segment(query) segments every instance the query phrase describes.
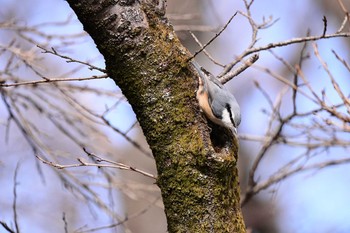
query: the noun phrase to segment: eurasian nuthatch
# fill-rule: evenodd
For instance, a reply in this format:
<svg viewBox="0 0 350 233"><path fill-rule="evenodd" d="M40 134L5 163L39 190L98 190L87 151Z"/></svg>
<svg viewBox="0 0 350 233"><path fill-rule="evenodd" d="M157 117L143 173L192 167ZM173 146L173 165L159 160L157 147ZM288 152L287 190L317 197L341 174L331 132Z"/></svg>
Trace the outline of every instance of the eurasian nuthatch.
<svg viewBox="0 0 350 233"><path fill-rule="evenodd" d="M216 124L223 126L230 129L237 136L237 128L241 121L241 117L240 108L233 94L226 90L219 80L210 73L199 66L196 62L191 62L199 74L199 85L196 97L199 103L201 109L209 120Z"/></svg>

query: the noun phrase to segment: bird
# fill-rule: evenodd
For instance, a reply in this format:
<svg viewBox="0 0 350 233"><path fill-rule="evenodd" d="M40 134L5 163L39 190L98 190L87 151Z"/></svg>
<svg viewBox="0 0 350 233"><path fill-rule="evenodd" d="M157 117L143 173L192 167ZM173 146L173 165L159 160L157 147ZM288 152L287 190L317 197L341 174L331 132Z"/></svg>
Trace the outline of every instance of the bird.
<svg viewBox="0 0 350 233"><path fill-rule="evenodd" d="M240 107L236 99L233 94L226 89L223 85L216 77L206 70L198 65L198 62L192 61L191 63L199 75L199 86L196 95L199 105L201 109L204 113L207 118L215 124L222 126L229 129L235 135L237 135L237 128L241 122L241 116Z"/></svg>

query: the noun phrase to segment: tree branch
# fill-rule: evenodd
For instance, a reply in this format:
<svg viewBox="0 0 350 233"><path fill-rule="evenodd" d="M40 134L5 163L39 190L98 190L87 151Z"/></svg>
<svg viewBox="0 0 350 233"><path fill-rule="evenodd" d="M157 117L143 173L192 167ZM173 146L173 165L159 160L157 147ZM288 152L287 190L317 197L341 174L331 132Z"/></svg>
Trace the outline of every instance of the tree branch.
<svg viewBox="0 0 350 233"><path fill-rule="evenodd" d="M100 167L98 168L104 167L111 168L115 168L123 170L129 170L143 175L150 178L155 179L156 179L156 176L146 172L134 167L126 165L122 163L115 162L105 159L93 154L86 151L85 151L89 156L93 156L99 159L97 160L101 162L105 162L108 164L98 163L93 163L87 162L82 158L77 158L77 159L79 163L75 164L72 164L64 165L48 161L37 155L36 156L39 160L45 164L46 164L59 169L63 169L79 167Z"/></svg>

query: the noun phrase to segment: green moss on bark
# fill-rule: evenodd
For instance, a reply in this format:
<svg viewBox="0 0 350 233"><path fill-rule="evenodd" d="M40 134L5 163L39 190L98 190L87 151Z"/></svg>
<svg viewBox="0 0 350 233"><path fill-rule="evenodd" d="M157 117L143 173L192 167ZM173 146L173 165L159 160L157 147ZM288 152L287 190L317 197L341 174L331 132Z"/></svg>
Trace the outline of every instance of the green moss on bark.
<svg viewBox="0 0 350 233"><path fill-rule="evenodd" d="M239 202L239 190L238 173L236 168L237 144L233 143L233 138L223 129L214 125L210 135L205 120L199 110L195 95L197 84L197 78L186 61L189 57L188 51L183 47L174 33L172 27L166 22L152 4L144 4L135 10L143 12L129 12L139 17L137 22L128 21L116 12L125 12L124 9L116 9L110 1L102 1L105 5L97 3L85 6L76 1L68 0L82 22L85 28L95 41L100 51L104 55L106 62L106 67L110 76L121 89L134 110L155 158L158 172L157 183L161 190L167 218L169 232L245 232L245 228L242 218ZM104 14L100 14L102 5L104 6Z"/></svg>

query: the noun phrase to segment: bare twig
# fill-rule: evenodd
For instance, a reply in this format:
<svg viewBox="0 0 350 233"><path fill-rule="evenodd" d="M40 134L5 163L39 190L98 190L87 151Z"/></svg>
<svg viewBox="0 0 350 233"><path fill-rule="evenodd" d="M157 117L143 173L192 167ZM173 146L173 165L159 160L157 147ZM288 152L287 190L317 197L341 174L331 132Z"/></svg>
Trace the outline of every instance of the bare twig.
<svg viewBox="0 0 350 233"><path fill-rule="evenodd" d="M48 78L41 80L26 81L17 83L8 83L10 84L4 83L0 83L0 87L11 87L25 85L35 85L45 83L61 82L76 81L83 81L97 79L103 79L108 78L108 75L105 74L105 75L96 76L96 75L90 77L78 78Z"/></svg>
<svg viewBox="0 0 350 233"><path fill-rule="evenodd" d="M302 68L303 63L305 59L306 58L309 56L305 55L306 50L307 46L307 42L304 42L303 46L301 50L299 58L298 67ZM293 113L296 114L297 114L297 106L296 102L297 94L298 94L297 89L293 89L292 91L293 91L292 97L293 101ZM293 84L296 86L298 86L298 74L294 68L293 71L294 74L293 81L294 79ZM310 33L310 32L308 29L307 34L308 37Z"/></svg>
<svg viewBox="0 0 350 233"><path fill-rule="evenodd" d="M348 99L340 88L338 84L334 78L327 65L323 60L319 53L318 49L317 44L314 43L313 45L314 51L315 54L318 59L322 65L322 66L327 73L329 77L330 78L334 88L339 96L340 97L347 108L347 109L350 114L350 99ZM350 119L349 117L348 119Z"/></svg>
<svg viewBox="0 0 350 233"><path fill-rule="evenodd" d="M281 47L294 44L301 43L309 41L314 41L322 39L336 38L343 37L350 37L350 33L338 33L336 34L330 34L318 36L310 36L298 38L295 38L288 40L280 42L272 43L259 47L250 49L245 52L244 57L253 53L254 53L266 50L273 48Z"/></svg>
<svg viewBox="0 0 350 233"><path fill-rule="evenodd" d="M152 153L151 153L140 145L140 144L131 138L125 133L124 133L119 129L112 125L110 121L104 116L101 116L101 118L105 124L111 128L113 130L124 137L125 139L137 149L149 157L152 157Z"/></svg>
<svg viewBox="0 0 350 233"><path fill-rule="evenodd" d="M350 162L350 158L343 158L345 159L334 160L308 165L302 164L290 170L286 171L278 172L273 175L270 176L269 179L263 182L260 182L250 190L246 192L246 193L241 199L241 206L245 205L252 196L269 187L272 185L277 183L285 179L297 174L300 174L300 172L304 172L312 170L320 170L327 167L346 164ZM288 164L289 166L292 164Z"/></svg>
<svg viewBox="0 0 350 233"><path fill-rule="evenodd" d="M209 45L219 36L221 35L221 34L227 27L233 19L237 14L239 12L235 12L230 18L221 30L210 40L204 45L201 49L194 53L194 55L188 59L188 61L192 60L195 57L201 52Z"/></svg>
<svg viewBox="0 0 350 233"><path fill-rule="evenodd" d="M255 54L250 57L249 57L247 61L243 61L243 63L241 66L234 70L228 73L221 77L219 77L220 82L223 84L224 84L240 74L256 62L259 58L259 54Z"/></svg>
<svg viewBox="0 0 350 233"><path fill-rule="evenodd" d="M18 186L17 178L20 165L19 161L16 166L14 175L13 180L14 184L13 189L13 202L12 209L13 207L14 220L15 228L17 233L20 233L20 230L18 222L17 204L17 184Z"/></svg>
<svg viewBox="0 0 350 233"><path fill-rule="evenodd" d="M12 119L19 128L21 131L24 137L28 143L31 147L34 153L36 153L38 149L37 148L34 143L30 134L22 124L21 121L22 123L21 119L18 119L15 114L13 110L13 106L10 105L6 95L5 92L0 90L1 96L9 115L9 119Z"/></svg>
<svg viewBox="0 0 350 233"><path fill-rule="evenodd" d="M323 20L324 26L322 36L323 38L326 34L327 30L327 20L326 16L323 16L322 22Z"/></svg>
<svg viewBox="0 0 350 233"><path fill-rule="evenodd" d="M346 59L341 58L333 49L332 52L340 62L344 65L346 69L350 72L350 67L349 63L346 63L348 62L344 60Z"/></svg>
<svg viewBox="0 0 350 233"><path fill-rule="evenodd" d="M203 48L203 50L202 50L213 63L222 67L223 67L225 66L221 64L214 59L209 53L206 49L204 49L202 44L194 34L190 31L189 32L192 37L199 46L201 48Z"/></svg>
<svg viewBox="0 0 350 233"><path fill-rule="evenodd" d="M52 47L51 50L49 50L39 45L36 46L44 51L42 52L54 55L64 59L68 61L65 62L69 63L73 62L74 63L78 63L89 67L90 70L97 70L103 73L107 73L107 71L106 70L95 66L87 62L80 61L72 58L68 56L63 55L59 53Z"/></svg>
<svg viewBox="0 0 350 233"><path fill-rule="evenodd" d="M1 221L0 222L0 223L7 232L12 233L16 233L16 231L12 230L5 222Z"/></svg>
<svg viewBox="0 0 350 233"><path fill-rule="evenodd" d="M64 224L64 229L65 233L68 233L68 223L66 218L66 214L63 212L62 216L62 220Z"/></svg>
<svg viewBox="0 0 350 233"><path fill-rule="evenodd" d="M101 162L106 162L106 164L102 163L92 163L84 161L84 159L80 158L77 159L79 163L75 164L72 164L64 165L48 161L37 155L36 156L39 160L45 164L46 164L59 169L63 169L79 167L102 167L115 168L123 170L129 170L143 175L150 178L155 179L156 179L156 176L146 172L134 167L117 162L112 161L105 159L102 158L85 150L85 151L89 156L93 156L97 158Z"/></svg>
<svg viewBox="0 0 350 233"><path fill-rule="evenodd" d="M224 70L218 75L219 77L223 76L229 72L232 68L235 65L242 59L248 55L262 51L268 50L272 48L284 47L289 45L301 43L310 41L314 41L322 39L334 38L341 37L350 37L350 33L335 33L337 34L332 34L317 36L311 36L296 38L284 41L272 43L270 43L266 45L258 47L252 47L247 49L234 61L226 65Z"/></svg>
<svg viewBox="0 0 350 233"><path fill-rule="evenodd" d="M345 14L344 20L343 21L337 32L338 33L340 33L344 28L347 22L349 22L350 17L350 13L349 12L344 5L344 4L342 0L338 0L338 3ZM348 29L350 29L350 26L348 26Z"/></svg>

